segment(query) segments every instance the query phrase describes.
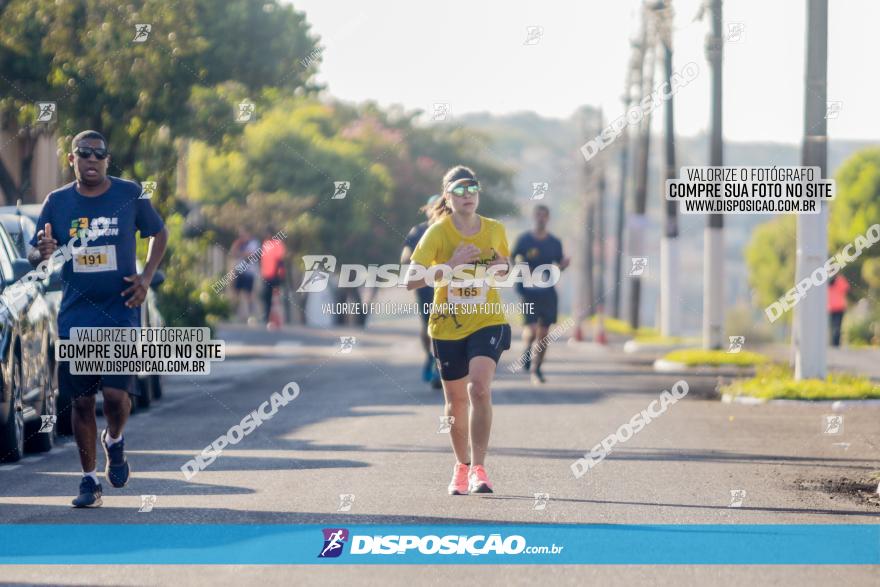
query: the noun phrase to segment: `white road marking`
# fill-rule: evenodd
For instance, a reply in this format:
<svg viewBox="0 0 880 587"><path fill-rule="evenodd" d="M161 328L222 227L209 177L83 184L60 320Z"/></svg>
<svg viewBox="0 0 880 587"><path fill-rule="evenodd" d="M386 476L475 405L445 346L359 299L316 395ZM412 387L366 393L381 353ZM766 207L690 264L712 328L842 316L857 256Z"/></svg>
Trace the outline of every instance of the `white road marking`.
<svg viewBox="0 0 880 587"><path fill-rule="evenodd" d="M276 347L293 348L302 347L303 345L302 341L296 340L283 340L276 342L274 346Z"/></svg>

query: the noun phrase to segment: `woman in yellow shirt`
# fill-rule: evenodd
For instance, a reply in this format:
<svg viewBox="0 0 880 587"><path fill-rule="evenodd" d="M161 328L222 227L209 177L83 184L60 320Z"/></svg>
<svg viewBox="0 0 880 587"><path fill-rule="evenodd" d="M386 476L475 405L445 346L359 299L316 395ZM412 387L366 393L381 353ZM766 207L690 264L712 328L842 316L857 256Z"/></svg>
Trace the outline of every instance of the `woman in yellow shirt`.
<svg viewBox="0 0 880 587"><path fill-rule="evenodd" d="M451 495L465 495L469 493L492 493L492 487L484 467L492 420L491 387L498 361L503 351L510 347L511 331L501 306L498 289L491 286L491 279L468 283L467 277L491 274L502 276L509 270L509 249L504 226L498 221L478 215L480 185L473 171L463 166L455 166L444 175L442 195L432 210L432 223L413 251L407 285L409 290L434 283L433 305L429 320L429 333L440 372L445 396L445 415L451 418L450 438L457 461L448 490ZM456 275L450 275L457 266L461 268Z"/></svg>

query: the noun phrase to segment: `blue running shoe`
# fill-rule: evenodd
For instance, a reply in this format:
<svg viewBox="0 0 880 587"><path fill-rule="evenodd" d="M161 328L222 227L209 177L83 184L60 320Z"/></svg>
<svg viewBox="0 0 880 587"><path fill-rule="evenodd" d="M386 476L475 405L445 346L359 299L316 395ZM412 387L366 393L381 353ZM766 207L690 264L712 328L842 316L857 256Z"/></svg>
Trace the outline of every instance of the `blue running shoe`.
<svg viewBox="0 0 880 587"><path fill-rule="evenodd" d="M102 505L102 489L100 484L95 482L90 476L84 476L81 481L79 488L79 495L71 501L74 508L79 508L98 507Z"/></svg>
<svg viewBox="0 0 880 587"><path fill-rule="evenodd" d="M436 360L433 363L432 373L430 382L433 389L442 389L442 383L438 367L437 368Z"/></svg>
<svg viewBox="0 0 880 587"><path fill-rule="evenodd" d="M128 481L130 473L130 467L124 455L124 438L108 447L106 441L108 433L106 429L101 433L101 443L104 449L107 461L105 474L114 488L119 488L124 487Z"/></svg>

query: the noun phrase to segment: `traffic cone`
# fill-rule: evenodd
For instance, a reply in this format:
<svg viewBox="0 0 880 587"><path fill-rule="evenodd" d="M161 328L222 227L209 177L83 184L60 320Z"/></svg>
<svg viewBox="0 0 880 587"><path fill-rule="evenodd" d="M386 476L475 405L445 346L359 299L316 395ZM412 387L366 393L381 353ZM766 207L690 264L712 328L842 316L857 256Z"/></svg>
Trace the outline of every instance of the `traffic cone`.
<svg viewBox="0 0 880 587"><path fill-rule="evenodd" d="M579 315L578 317L573 335L573 340L577 342L582 342L583 340L582 318Z"/></svg>
<svg viewBox="0 0 880 587"><path fill-rule="evenodd" d="M273 286L269 317L269 321L267 324L267 330L277 330L281 328L282 324L282 311L279 288Z"/></svg>
<svg viewBox="0 0 880 587"><path fill-rule="evenodd" d="M604 326L604 317L603 310L600 306L598 313L597 320L597 330L595 338L595 342L602 345L607 345L608 342Z"/></svg>

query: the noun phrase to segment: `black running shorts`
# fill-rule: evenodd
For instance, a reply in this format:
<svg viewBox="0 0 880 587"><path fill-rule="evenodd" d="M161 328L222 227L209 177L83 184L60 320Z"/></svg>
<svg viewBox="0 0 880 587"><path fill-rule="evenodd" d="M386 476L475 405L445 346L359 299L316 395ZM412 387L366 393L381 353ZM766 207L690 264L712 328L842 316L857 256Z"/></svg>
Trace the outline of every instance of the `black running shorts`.
<svg viewBox="0 0 880 587"><path fill-rule="evenodd" d="M468 375L470 360L477 356L487 356L497 363L503 351L510 348L511 340L511 327L507 324L484 327L462 339L456 340L442 340L432 339L434 356L438 362L441 379L449 381L460 379Z"/></svg>
<svg viewBox="0 0 880 587"><path fill-rule="evenodd" d="M535 290L523 289L520 293L522 302L533 304L531 307L532 312L524 311L524 321L527 325L537 323L547 327L553 324L557 321L557 315L558 299L557 294L554 288L548 288L541 290Z"/></svg>
<svg viewBox="0 0 880 587"><path fill-rule="evenodd" d="M134 375L123 375L109 374L105 375L91 374L71 374L70 369L71 362L67 361L58 361L58 373L59 393L72 399L98 394L98 390L107 387L124 390L133 395L139 395L139 391L134 382Z"/></svg>

